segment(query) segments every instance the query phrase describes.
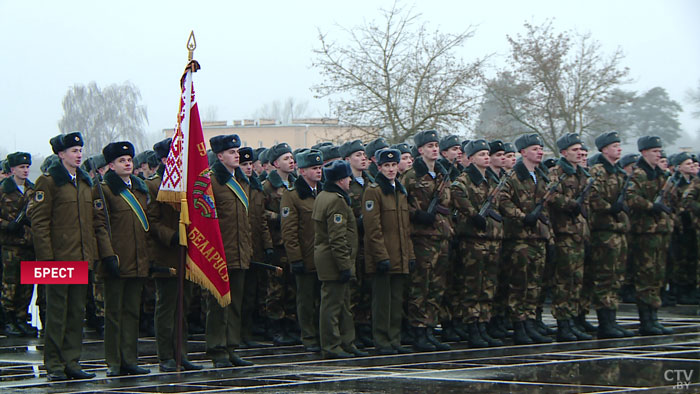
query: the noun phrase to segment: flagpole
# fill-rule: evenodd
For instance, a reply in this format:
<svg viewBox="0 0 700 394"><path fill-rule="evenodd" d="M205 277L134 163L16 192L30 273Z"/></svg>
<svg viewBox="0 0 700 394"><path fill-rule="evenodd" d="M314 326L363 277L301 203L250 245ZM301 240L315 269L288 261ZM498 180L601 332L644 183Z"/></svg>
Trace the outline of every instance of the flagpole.
<svg viewBox="0 0 700 394"><path fill-rule="evenodd" d="M180 259L178 267L178 282L177 315L176 340L176 371L181 372L182 356L182 345L184 334L183 324L184 322L184 289L185 271L187 251L187 241L186 232L189 219L187 216L188 209L187 198L182 198L181 203L179 229ZM191 72L195 72L198 68L193 61L193 53L196 48L196 39L192 30L186 44L188 51L188 63L187 67Z"/></svg>

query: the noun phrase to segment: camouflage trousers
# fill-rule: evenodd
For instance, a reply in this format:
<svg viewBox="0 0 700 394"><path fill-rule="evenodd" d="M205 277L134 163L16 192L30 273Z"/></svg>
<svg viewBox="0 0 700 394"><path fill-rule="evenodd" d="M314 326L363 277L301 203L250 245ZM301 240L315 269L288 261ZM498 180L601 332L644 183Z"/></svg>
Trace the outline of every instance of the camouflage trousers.
<svg viewBox="0 0 700 394"><path fill-rule="evenodd" d="M500 240L470 238L460 240L461 265L464 271L463 281L461 285L462 293L461 299L463 320L468 323L481 322L487 322L491 319L494 298L497 284L501 242Z"/></svg>
<svg viewBox="0 0 700 394"><path fill-rule="evenodd" d="M350 300L351 310L355 324L371 324L372 286L372 277L365 272L364 244L361 241L358 246L358 251L356 259L356 281L351 281L349 286L350 290Z"/></svg>
<svg viewBox="0 0 700 394"><path fill-rule="evenodd" d="M492 313L497 316L508 316L508 298L510 274L510 257L513 253L515 242L514 240L503 240L499 255L498 268L498 274L496 292L494 296L493 307Z"/></svg>
<svg viewBox="0 0 700 394"><path fill-rule="evenodd" d="M408 318L410 326L419 327L433 327L437 326L440 308L447 285L447 277L451 274L448 270L449 266L448 251L448 240L435 237L418 237L412 238L416 260L415 269L410 278L410 282L408 306Z"/></svg>
<svg viewBox="0 0 700 394"><path fill-rule="evenodd" d="M661 306L660 290L664 283L666 256L668 245L663 242L665 234L633 234L631 240L630 248L635 270L634 275L634 282L636 290L637 302L647 304L657 309Z"/></svg>
<svg viewBox="0 0 700 394"><path fill-rule="evenodd" d="M448 272L450 272L447 278L446 288L442 303L440 307L439 316L439 321L444 322L454 320L463 320L463 310L461 297L463 293L465 276L465 271L460 256L459 240L456 238L449 243L448 266Z"/></svg>
<svg viewBox="0 0 700 394"><path fill-rule="evenodd" d="M279 276L275 276L273 271L268 271L267 282L266 299L265 304L267 317L272 320L288 319L296 321L296 290L295 279L287 260L286 252L282 244L275 247L275 253L277 257L276 265L284 269L283 275Z"/></svg>
<svg viewBox="0 0 700 394"><path fill-rule="evenodd" d="M4 311L14 313L18 320L22 321L26 320L28 307L33 293L33 285L29 284L21 284L21 261L34 261L34 252L32 248L5 245L2 248L2 268L3 272L2 277L2 293L1 300Z"/></svg>
<svg viewBox="0 0 700 394"><path fill-rule="evenodd" d="M557 319L567 320L577 315L583 283L584 269L584 244L581 235L558 234L556 238L554 262L553 267L552 294L552 315Z"/></svg>
<svg viewBox="0 0 700 394"><path fill-rule="evenodd" d="M627 243L628 247L627 256L624 272L623 285L630 286L634 286L635 270L635 260L633 255L635 251L633 247L633 239L634 235L627 233L625 236Z"/></svg>
<svg viewBox="0 0 700 394"><path fill-rule="evenodd" d="M627 258L627 239L625 234L607 231L596 231L591 233L591 269L593 278L593 282L591 296L592 305L594 309L617 309L619 301L618 291L624 278L624 270Z"/></svg>
<svg viewBox="0 0 700 394"><path fill-rule="evenodd" d="M508 304L512 319L516 320L535 319L539 301L539 297L542 286L542 272L544 267L546 250L546 241L541 239L521 239L516 240L510 256L509 266L511 272L509 284Z"/></svg>
<svg viewBox="0 0 700 394"><path fill-rule="evenodd" d="M686 229L688 230L674 232L671 239L671 253L672 257L667 265L667 276L670 282L676 285L683 286L696 286L696 280L698 263L697 234L695 229Z"/></svg>

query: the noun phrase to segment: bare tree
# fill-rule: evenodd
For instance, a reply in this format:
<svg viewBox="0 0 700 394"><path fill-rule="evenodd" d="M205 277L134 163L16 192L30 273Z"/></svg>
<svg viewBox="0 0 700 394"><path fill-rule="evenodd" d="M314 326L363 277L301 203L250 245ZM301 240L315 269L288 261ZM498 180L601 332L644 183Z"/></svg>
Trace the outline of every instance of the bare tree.
<svg viewBox="0 0 700 394"><path fill-rule="evenodd" d="M546 146L556 152L556 139L567 133L578 133L584 136L592 132L591 127L599 122L593 109L606 102L615 88L626 82L629 69L619 67L624 54L618 48L608 57L602 53L600 43L592 39L590 33L580 34L568 31L556 33L552 25L550 19L539 26L525 22L525 34L507 38L511 47L507 67L499 72L497 77L487 82L487 89L500 105L504 113L523 126L530 132L538 133L543 139Z"/></svg>
<svg viewBox="0 0 700 394"><path fill-rule="evenodd" d="M479 85L484 59L479 59L467 64L454 54L473 35L474 30L470 27L458 34L446 34L439 31L429 31L427 25L420 21L420 14L401 8L395 3L390 10L381 10L382 19L379 23L367 22L357 27L339 27L348 38L348 44L340 44L319 31L320 47L314 50L316 58L313 64L321 73L324 81L313 87L316 97L330 97L334 110L341 121L355 127L361 128L371 137L382 135L392 142L402 142L418 131L425 129L436 129L451 132L466 131L479 97Z"/></svg>
<svg viewBox="0 0 700 394"><path fill-rule="evenodd" d="M144 122L148 123L146 107L140 103L141 95L138 88L130 82L110 85L101 90L94 81L85 86L77 84L70 88L64 98L62 104L64 111L64 115L58 123L59 130L63 133L68 133L74 131L81 131L86 139L84 148L87 155L93 155L101 152L102 148L109 143L120 140L127 140L133 143L137 151L145 149Z"/></svg>
<svg viewBox="0 0 700 394"><path fill-rule="evenodd" d="M258 108L253 114L253 118L262 119L273 119L282 123L287 124L291 123L292 119L307 117L310 115L308 100L301 100L291 97L289 97L283 101L277 100L265 104Z"/></svg>
<svg viewBox="0 0 700 394"><path fill-rule="evenodd" d="M218 107L216 106L208 106L204 109L203 113L203 117L202 120L205 121L215 121L220 120L218 117Z"/></svg>

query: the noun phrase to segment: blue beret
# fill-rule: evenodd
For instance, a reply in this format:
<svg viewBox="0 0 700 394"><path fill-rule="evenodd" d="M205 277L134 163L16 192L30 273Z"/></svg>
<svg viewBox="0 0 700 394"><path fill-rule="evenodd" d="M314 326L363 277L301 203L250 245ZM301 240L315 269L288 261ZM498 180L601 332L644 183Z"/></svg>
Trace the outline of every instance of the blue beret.
<svg viewBox="0 0 700 394"><path fill-rule="evenodd" d="M107 163L111 163L118 158L125 155L131 156L133 159L135 151L133 144L127 141L122 141L118 142L114 142L109 144L103 148L102 153Z"/></svg>
<svg viewBox="0 0 700 394"><path fill-rule="evenodd" d="M350 165L346 161L342 160L335 160L328 163L323 167L323 174L326 182L335 182L351 176L352 172Z"/></svg>
<svg viewBox="0 0 700 394"><path fill-rule="evenodd" d="M216 154L220 153L226 150L234 148L238 148L241 146L241 142L239 136L235 134L230 135L221 135L213 137L209 140L212 151Z"/></svg>

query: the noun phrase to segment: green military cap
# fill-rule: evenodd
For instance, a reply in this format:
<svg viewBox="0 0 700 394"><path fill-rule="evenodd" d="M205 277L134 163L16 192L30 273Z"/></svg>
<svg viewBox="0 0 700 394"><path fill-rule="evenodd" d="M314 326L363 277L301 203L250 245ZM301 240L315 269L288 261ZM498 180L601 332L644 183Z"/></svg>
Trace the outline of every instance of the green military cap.
<svg viewBox="0 0 700 394"><path fill-rule="evenodd" d="M31 155L26 152L15 152L7 155L7 163L10 168L24 164L31 165L32 161L31 160Z"/></svg>
<svg viewBox="0 0 700 394"><path fill-rule="evenodd" d="M449 149L454 146L460 146L460 142L459 138L455 135L449 135L447 136L442 138L439 142L439 148L441 152Z"/></svg>
<svg viewBox="0 0 700 394"><path fill-rule="evenodd" d="M595 138L595 143L597 148L600 152L604 147L617 142L621 142L619 135L616 131L611 131L602 134Z"/></svg>
<svg viewBox="0 0 700 394"><path fill-rule="evenodd" d="M155 154L156 159L159 161L163 158L168 156L172 142L172 138L167 138L160 141L153 145L153 150Z"/></svg>
<svg viewBox="0 0 700 394"><path fill-rule="evenodd" d="M392 162L399 163L401 158L401 152L397 149L386 148L380 150L376 152L378 166L383 164Z"/></svg>
<svg viewBox="0 0 700 394"><path fill-rule="evenodd" d="M504 143L504 149L505 153L516 153L515 147L513 143L511 143L507 142L509 143Z"/></svg>
<svg viewBox="0 0 700 394"><path fill-rule="evenodd" d="M281 156L288 153L292 153L291 147L286 143L280 143L268 149L267 156L267 160L271 163L273 163Z"/></svg>
<svg viewBox="0 0 700 394"><path fill-rule="evenodd" d="M539 135L535 133L525 134L518 137L514 142L516 149L520 151L534 145L538 145L542 146L544 145Z"/></svg>
<svg viewBox="0 0 700 394"><path fill-rule="evenodd" d="M392 149L396 149L400 151L402 153L400 154L408 153L410 154L411 153L411 149L409 145L406 143L398 143L400 144L395 144L390 147Z"/></svg>
<svg viewBox="0 0 700 394"><path fill-rule="evenodd" d="M505 151L505 146L502 140L498 139L497 139L490 142L489 143L489 150L491 155L501 151Z"/></svg>
<svg viewBox="0 0 700 394"><path fill-rule="evenodd" d="M582 142L581 145L581 150L587 152L589 151L589 147L584 143L586 142Z"/></svg>
<svg viewBox="0 0 700 394"><path fill-rule="evenodd" d="M128 141L121 141L119 142L114 142L109 144L103 148L102 153L107 163L111 163L118 158L125 155L131 156L133 159L134 153L134 148L133 144Z"/></svg>
<svg viewBox="0 0 700 394"><path fill-rule="evenodd" d="M672 166L677 166L682 165L684 161L689 160L693 160L693 158L690 154L685 152L681 152L674 155L672 157L669 161L670 162Z"/></svg>
<svg viewBox="0 0 700 394"><path fill-rule="evenodd" d="M259 148L254 149L255 155L255 160L253 161L258 161L258 160L262 161L260 155L267 149L263 147L259 147Z"/></svg>
<svg viewBox="0 0 700 394"><path fill-rule="evenodd" d="M0 161L0 170L2 173L9 174L10 172L10 167L8 162L5 158L5 160Z"/></svg>
<svg viewBox="0 0 700 394"><path fill-rule="evenodd" d="M660 137L656 136L644 136L639 138L637 142L639 152L646 150L657 148L662 148L662 142Z"/></svg>
<svg viewBox="0 0 700 394"><path fill-rule="evenodd" d="M64 150L62 143L63 135L63 134L59 134L59 135L52 137L49 141L52 148L52 150L54 154L58 154L59 152Z"/></svg>
<svg viewBox="0 0 700 394"><path fill-rule="evenodd" d="M569 133L559 138L556 142L557 146L560 151L567 149L572 146L576 144L583 144L578 134L574 133Z"/></svg>
<svg viewBox="0 0 700 394"><path fill-rule="evenodd" d="M252 147L243 147L238 150L239 156L239 163L254 162L255 160L255 153Z"/></svg>
<svg viewBox="0 0 700 394"><path fill-rule="evenodd" d="M661 150L660 155L661 158L668 158L666 153L665 150Z"/></svg>
<svg viewBox="0 0 700 394"><path fill-rule="evenodd" d="M471 141L472 140L467 139L461 142L461 148L462 152L466 154L466 150L468 145Z"/></svg>
<svg viewBox="0 0 700 394"><path fill-rule="evenodd" d="M483 150L489 151L490 149L489 144L486 140L482 139L479 139L470 141L466 148L465 154L469 157L473 156L476 153Z"/></svg>
<svg viewBox="0 0 700 394"><path fill-rule="evenodd" d="M365 148L365 152L368 158L374 157L377 151L381 149L389 147L389 145L383 137L380 137L373 140L367 144Z"/></svg>
<svg viewBox="0 0 700 394"><path fill-rule="evenodd" d="M414 139L415 147L419 148L426 144L431 142L435 142L439 143L439 139L438 136L437 131L433 130L424 130L426 131L421 131L414 135Z"/></svg>
<svg viewBox="0 0 700 394"><path fill-rule="evenodd" d="M333 144L332 142L328 141L323 141L325 142L320 142L312 146L311 149L318 150L320 151L320 148L326 146L332 146Z"/></svg>
<svg viewBox="0 0 700 394"><path fill-rule="evenodd" d="M306 149L296 155L297 168L305 168L323 165L324 160L322 155L319 150L312 150Z"/></svg>
<svg viewBox="0 0 700 394"><path fill-rule="evenodd" d="M337 159L341 158L341 155L339 147L334 145L323 145L325 146L321 146L319 150L320 150L322 157L325 161L330 160Z"/></svg>
<svg viewBox="0 0 700 394"><path fill-rule="evenodd" d="M150 150L146 150L141 152L134 157L134 165L135 167L139 167L143 164L148 164L148 158L154 151Z"/></svg>
<svg viewBox="0 0 700 394"><path fill-rule="evenodd" d="M622 157L619 161L619 165L623 168L629 165L634 163L639 160L640 156L639 154L627 154Z"/></svg>
<svg viewBox="0 0 700 394"><path fill-rule="evenodd" d="M361 140L357 139L359 140L350 141L343 143L340 147L340 152L341 158L346 158L358 151L364 151L364 147Z"/></svg>
<svg viewBox="0 0 700 394"><path fill-rule="evenodd" d="M542 161L543 165L548 169L553 167L556 166L556 160L553 158L549 158Z"/></svg>
<svg viewBox="0 0 700 394"><path fill-rule="evenodd" d="M77 131L62 135L61 142L62 150L65 150L75 146L84 146L83 138L81 133Z"/></svg>
<svg viewBox="0 0 700 394"><path fill-rule="evenodd" d="M232 134L230 135L221 135L212 137L209 141L210 142L211 150L216 154L220 153L227 150L241 147L241 142L239 136L236 134Z"/></svg>
<svg viewBox="0 0 700 394"><path fill-rule="evenodd" d="M411 154L413 158L416 158L420 156L419 151L418 153L418 148L414 145L412 145L411 148Z"/></svg>
<svg viewBox="0 0 700 394"><path fill-rule="evenodd" d="M268 155L269 149L265 148L259 155L259 158L261 162L261 164L265 164L269 163Z"/></svg>
<svg viewBox="0 0 700 394"><path fill-rule="evenodd" d="M323 167L323 175L327 183L328 182L335 182L351 176L352 175L352 171L349 163L343 160L335 160L328 163Z"/></svg>
<svg viewBox="0 0 700 394"><path fill-rule="evenodd" d="M57 155L56 154L52 154L52 155L47 156L42 163L39 169L43 172L41 173L46 173L49 167L55 163L59 161L59 159Z"/></svg>

